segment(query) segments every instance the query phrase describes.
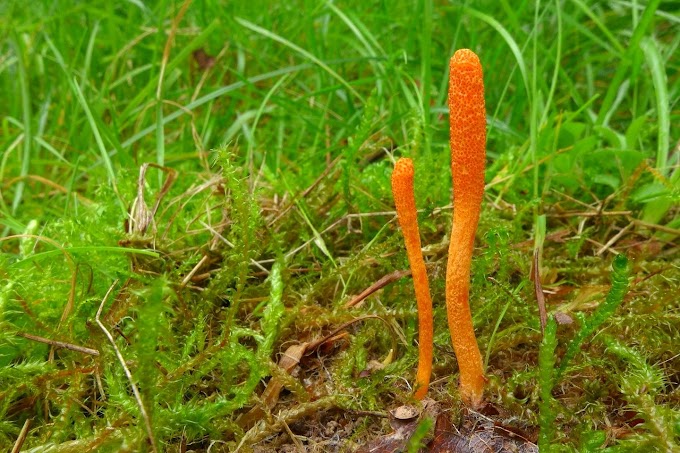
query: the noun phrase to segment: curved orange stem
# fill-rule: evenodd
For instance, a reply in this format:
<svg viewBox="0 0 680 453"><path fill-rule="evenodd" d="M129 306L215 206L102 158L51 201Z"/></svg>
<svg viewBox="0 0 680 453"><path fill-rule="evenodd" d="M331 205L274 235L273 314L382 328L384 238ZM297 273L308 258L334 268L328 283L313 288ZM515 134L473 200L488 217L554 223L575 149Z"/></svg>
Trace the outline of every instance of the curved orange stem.
<svg viewBox="0 0 680 453"><path fill-rule="evenodd" d="M483 198L486 138L486 122L483 77L481 64L476 54L467 48L456 51L450 62L450 81L448 99L450 122L450 140L454 203L453 223L447 264L446 291L447 312L453 347L457 358L460 374L460 394L466 403L476 407L481 403L485 382L481 356L474 332L469 304L470 270L475 234L477 227Z"/></svg>
<svg viewBox="0 0 680 453"><path fill-rule="evenodd" d="M433 326L432 303L426 269L422 254L414 192L414 168L411 159L402 158L397 161L391 178L392 188L398 219L404 238L408 258L412 273L416 297L419 327L419 359L415 387L416 391L414 396L418 399L424 398L427 393L431 375L433 352Z"/></svg>

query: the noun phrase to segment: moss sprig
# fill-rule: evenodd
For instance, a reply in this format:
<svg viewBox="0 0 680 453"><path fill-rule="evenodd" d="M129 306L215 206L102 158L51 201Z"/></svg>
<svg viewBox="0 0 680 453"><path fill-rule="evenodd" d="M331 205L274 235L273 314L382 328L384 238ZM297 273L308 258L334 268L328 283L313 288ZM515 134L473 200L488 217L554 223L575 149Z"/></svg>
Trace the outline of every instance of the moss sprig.
<svg viewBox="0 0 680 453"><path fill-rule="evenodd" d="M625 255L621 254L616 256L612 265L612 271L611 279L612 285L608 293L604 302L600 304L593 314L585 318L579 330L574 338L569 345L566 352L561 361L557 376L558 380L562 377L570 362L576 355L584 341L594 333L606 320L610 318L621 304L628 290L629 282L629 270L628 261Z"/></svg>
<svg viewBox="0 0 680 453"><path fill-rule="evenodd" d="M555 437L555 422L556 415L552 393L555 381L555 363L556 361L555 350L557 346L557 324L554 317L550 316L547 321L543 338L539 347L538 367L539 365L538 378L540 399L539 406L539 425L540 431L538 441L539 451L549 452L551 448L551 443Z"/></svg>

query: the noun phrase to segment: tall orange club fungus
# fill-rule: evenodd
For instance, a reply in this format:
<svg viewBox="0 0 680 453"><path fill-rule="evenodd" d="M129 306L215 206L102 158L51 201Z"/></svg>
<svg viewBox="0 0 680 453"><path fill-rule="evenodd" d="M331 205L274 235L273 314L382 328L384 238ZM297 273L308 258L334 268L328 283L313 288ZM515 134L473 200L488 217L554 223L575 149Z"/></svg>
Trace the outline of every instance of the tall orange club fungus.
<svg viewBox="0 0 680 453"><path fill-rule="evenodd" d="M424 398L427 393L431 374L433 351L433 325L432 304L425 264L422 254L414 192L414 167L410 158L400 158L396 163L392 175L391 181L392 189L398 220L404 237L405 245L413 279L417 305L419 329L419 357L414 396L418 399Z"/></svg>
<svg viewBox="0 0 680 453"><path fill-rule="evenodd" d="M450 60L450 80L448 98L450 125L450 142L454 205L452 230L450 240L446 280L446 297L448 321L453 345L460 372L460 395L469 406L477 407L481 404L485 382L481 356L473 328L469 304L470 270L475 234L479 220L484 187L486 132L486 121L483 78L481 64L477 55L469 49L459 49Z"/></svg>

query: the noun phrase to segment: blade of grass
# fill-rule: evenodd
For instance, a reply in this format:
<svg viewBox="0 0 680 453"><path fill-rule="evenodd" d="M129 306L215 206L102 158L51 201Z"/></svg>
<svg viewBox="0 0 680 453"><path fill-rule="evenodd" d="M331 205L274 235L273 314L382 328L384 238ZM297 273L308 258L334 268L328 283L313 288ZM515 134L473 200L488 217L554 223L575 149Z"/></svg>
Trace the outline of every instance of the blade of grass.
<svg viewBox="0 0 680 453"><path fill-rule="evenodd" d="M177 15L173 20L169 34L165 44L161 62L156 93L156 161L159 166L164 166L165 162L165 137L163 123L163 88L164 78L172 46L174 42L174 38L179 24L184 16L192 0L185 0L180 9ZM158 175L158 182L161 186L163 176L160 172Z"/></svg>
<svg viewBox="0 0 680 453"><path fill-rule="evenodd" d="M620 87L624 80L633 59L634 54L638 51L640 43L647 30L650 26L654 18L655 13L659 6L661 0L650 0L646 7L640 20L632 35L629 45L617 66L616 72L609 82L609 87L601 106L596 120L594 125L606 125L612 113L612 107Z"/></svg>
<svg viewBox="0 0 680 453"><path fill-rule="evenodd" d="M0 225L4 225L7 231L2 233L5 237L10 229L11 230L18 234L26 230L26 225L20 222L8 213L0 211L2 214L0 217Z"/></svg>
<svg viewBox="0 0 680 453"><path fill-rule="evenodd" d="M234 83L217 89L203 96L175 111L168 115L165 115L163 119L163 126L167 124L183 115L191 112L197 108L211 101L224 95L238 90L246 86L275 77L313 67L311 64L303 64L292 66L251 77L243 81L239 81ZM135 143L149 134L155 131L156 125L145 128L121 143L121 148L124 149L128 148ZM113 150L108 152L113 153Z"/></svg>
<svg viewBox="0 0 680 453"><path fill-rule="evenodd" d="M666 72L665 66L655 40L649 37L646 37L641 40L640 46L642 49L650 71L655 92L657 117L658 119L658 133L657 152L655 164L656 170L665 177L669 172L667 165L667 157L670 146L669 143L670 121L670 104L668 92Z"/></svg>
<svg viewBox="0 0 680 453"><path fill-rule="evenodd" d="M657 118L657 150L655 164L655 168L661 177L668 177L670 173L670 167L668 163L668 154L670 147L670 104L665 66L656 42L653 38L646 37L641 40L640 46L643 51L651 76L655 94ZM667 195L653 200L644 207L643 214L643 220L652 223L658 223L670 209L672 203ZM677 187L677 179L678 171L676 170L672 175L670 184L671 188Z"/></svg>
<svg viewBox="0 0 680 453"><path fill-rule="evenodd" d="M67 82L74 93L82 109L85 114L100 152L101 159L106 169L109 182L112 186L114 191L117 195L120 206L124 213L127 213L123 200L121 199L117 189L117 177L110 157L107 151L95 119L80 87L76 81L75 77L71 77L61 54L47 34L44 37L46 41L59 65L65 74Z"/></svg>
<svg viewBox="0 0 680 453"><path fill-rule="evenodd" d="M363 97L343 78L328 65L306 50L286 39L247 20L237 17L235 19L239 24L248 29L265 37L280 43L291 49L301 55L321 68L332 77L337 80L362 103L364 102Z"/></svg>
<svg viewBox="0 0 680 453"><path fill-rule="evenodd" d="M215 34L217 28L220 24L219 20L215 19L197 36L184 46L171 61L167 64L166 73L170 73L181 64L185 64L190 54L205 42L209 38ZM146 86L140 90L132 100L128 103L126 108L120 113L119 117L126 121L129 119L133 122L136 118L132 114L140 105L144 100L149 99L156 88L158 79L151 77Z"/></svg>
<svg viewBox="0 0 680 453"><path fill-rule="evenodd" d="M32 148L31 144L32 140L32 130L31 119L32 115L31 108L30 95L27 78L26 69L24 63L24 49L20 37L14 36L10 42L16 53L16 62L17 66L22 109L23 125L24 132L23 137L23 151L21 159L21 166L20 175L22 179L17 185L15 191L12 203L11 213L15 214L22 200L25 183L23 179L28 173L30 168L31 156Z"/></svg>
<svg viewBox="0 0 680 453"><path fill-rule="evenodd" d="M619 41L604 24L598 15L593 12L592 9L581 0L572 0L572 4L573 3L585 13L588 17L604 35L619 55L619 57L626 51ZM559 10L559 6L557 9Z"/></svg>
<svg viewBox="0 0 680 453"><path fill-rule="evenodd" d="M66 217L69 212L69 208L70 204L69 201L74 193L75 184L77 176L80 163L82 159L82 155L79 155L76 159L71 173L71 177L67 186L67 191L65 203L63 216ZM77 217L78 213L78 197L73 195L73 215Z"/></svg>
<svg viewBox="0 0 680 453"><path fill-rule="evenodd" d="M92 130L96 142L100 152L101 157L107 171L109 181L113 186L116 191L117 177L111 160L108 154L96 121L89 107L89 105L76 81L75 77L69 80L70 84L86 116Z"/></svg>
<svg viewBox="0 0 680 453"><path fill-rule="evenodd" d="M432 0L421 0L420 15L421 24L420 43L420 53L421 63L420 80L422 104L421 108L424 133L423 138L424 153L426 157L430 155L431 141L431 132L430 128L431 120L431 113L430 102L432 90L431 62L432 56L432 19L433 9Z"/></svg>
<svg viewBox="0 0 680 453"><path fill-rule="evenodd" d="M556 44L557 46L555 58L555 64L549 92L545 105L542 116L538 124L542 126L545 122L548 116L550 110L550 106L557 86L557 81L561 66L563 34L563 28L561 12L561 8L558 0L555 0L555 12L557 24L557 31Z"/></svg>
<svg viewBox="0 0 680 453"><path fill-rule="evenodd" d="M60 161L70 167L74 165L64 158L61 153L52 146L49 142L45 141L42 137L36 136L34 138L35 142L54 156L54 158Z"/></svg>
<svg viewBox="0 0 680 453"><path fill-rule="evenodd" d="M361 21L357 18L353 16L351 17L338 8L336 5L328 1L325 5L342 20L357 38L361 42L368 54L367 56L380 57L384 58L385 52L376 39ZM377 61L372 59L371 63L375 63Z"/></svg>
<svg viewBox="0 0 680 453"><path fill-rule="evenodd" d="M510 49L517 62L522 78L527 95L531 95L528 73L525 61L519 46L512 36L502 24L492 17L474 9L465 6L463 9L465 13L478 18L493 28L504 40Z"/></svg>
<svg viewBox="0 0 680 453"><path fill-rule="evenodd" d="M538 75L538 47L539 13L541 7L540 0L535 0L533 41L532 64L531 86L530 105L530 141L529 148L532 161L533 175L533 199L538 201L539 169L537 153L538 131L538 103L539 103L537 83ZM537 203L533 205L533 213L534 221L536 224L539 214L540 207Z"/></svg>
<svg viewBox="0 0 680 453"><path fill-rule="evenodd" d="M251 128L251 140L248 141L247 160L250 166L254 165L254 159L253 155L256 144L255 138L255 134L260 118L265 112L268 103L272 96L277 92L284 82L288 80L289 74L283 75L266 94L259 107L255 115Z"/></svg>
<svg viewBox="0 0 680 453"><path fill-rule="evenodd" d="M97 34L99 33L100 22L96 21L90 33L90 37L86 51L85 58L81 72L81 90L83 87L87 80L92 61L92 57Z"/></svg>

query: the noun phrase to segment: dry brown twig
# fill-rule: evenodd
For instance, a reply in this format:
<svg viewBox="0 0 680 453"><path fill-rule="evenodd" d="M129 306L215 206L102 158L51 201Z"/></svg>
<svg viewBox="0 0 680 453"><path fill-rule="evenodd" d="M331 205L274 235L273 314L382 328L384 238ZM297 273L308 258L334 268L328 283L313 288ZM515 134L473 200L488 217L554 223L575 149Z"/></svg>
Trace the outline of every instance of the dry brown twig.
<svg viewBox="0 0 680 453"><path fill-rule="evenodd" d="M17 335L30 340L50 345L56 347L62 348L86 354L95 356L99 356L100 354L98 350L56 340L53 340L46 338L30 334L21 332L17 332Z"/></svg>
<svg viewBox="0 0 680 453"><path fill-rule="evenodd" d="M13 447L10 453L19 453L27 436L31 423L32 419L28 418L25 422Z"/></svg>

